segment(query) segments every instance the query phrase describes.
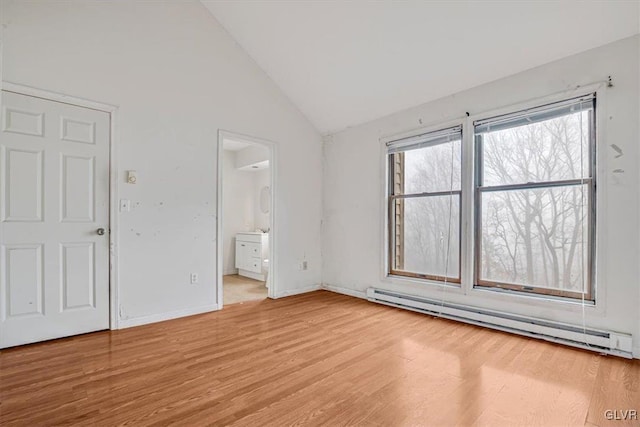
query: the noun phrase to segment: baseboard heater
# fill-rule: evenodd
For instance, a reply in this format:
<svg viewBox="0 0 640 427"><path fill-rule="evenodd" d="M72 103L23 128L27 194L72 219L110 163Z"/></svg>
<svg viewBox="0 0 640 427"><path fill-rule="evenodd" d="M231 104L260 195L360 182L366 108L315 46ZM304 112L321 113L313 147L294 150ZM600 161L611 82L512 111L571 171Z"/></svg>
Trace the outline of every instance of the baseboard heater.
<svg viewBox="0 0 640 427"><path fill-rule="evenodd" d="M592 329L583 330L581 326L572 325L477 308L445 302L374 288L367 288L367 297L369 301L467 323L553 342L632 359L632 337L628 334Z"/></svg>

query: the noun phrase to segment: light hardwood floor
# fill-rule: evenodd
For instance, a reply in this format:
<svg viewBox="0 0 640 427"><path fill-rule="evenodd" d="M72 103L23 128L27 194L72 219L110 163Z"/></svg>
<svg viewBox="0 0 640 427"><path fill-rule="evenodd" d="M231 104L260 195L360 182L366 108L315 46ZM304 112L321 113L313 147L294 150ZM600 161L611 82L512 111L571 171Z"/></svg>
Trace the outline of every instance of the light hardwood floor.
<svg viewBox="0 0 640 427"><path fill-rule="evenodd" d="M640 361L629 361L400 310L324 291L275 300L267 300L233 305L218 312L117 331L97 333L0 351L0 425L157 425L325 425L393 426L406 425L564 426L639 425L638 421L606 421L605 409L640 409Z"/></svg>

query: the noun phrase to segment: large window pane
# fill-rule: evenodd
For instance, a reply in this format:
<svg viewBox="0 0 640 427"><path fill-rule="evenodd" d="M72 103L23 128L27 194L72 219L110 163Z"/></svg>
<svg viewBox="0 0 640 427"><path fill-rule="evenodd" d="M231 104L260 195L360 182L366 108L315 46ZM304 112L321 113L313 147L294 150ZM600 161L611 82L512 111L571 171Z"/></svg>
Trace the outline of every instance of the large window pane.
<svg viewBox="0 0 640 427"><path fill-rule="evenodd" d="M393 269L436 278L444 277L459 278L459 232L460 216L459 194L452 195L419 197L395 200L392 204L396 221L402 221L402 227L397 228L400 241L396 240L396 250ZM395 214L403 211L403 215ZM446 261L448 257L448 268Z"/></svg>
<svg viewBox="0 0 640 427"><path fill-rule="evenodd" d="M595 111L596 101L594 95L587 95L514 113L475 122L476 173L476 249L476 286L506 288L516 291L575 298L594 299L593 275L594 271L593 247L595 223L592 209L595 205Z"/></svg>
<svg viewBox="0 0 640 427"><path fill-rule="evenodd" d="M570 186L509 191L495 191L482 193L480 232L481 248L480 282L484 281L582 293L588 293L589 273L588 263L589 237L589 184Z"/></svg>
<svg viewBox="0 0 640 427"><path fill-rule="evenodd" d="M589 159L589 147L591 122L590 117L593 113L592 109L555 117L551 119L504 129L482 133L482 186L490 186L578 179L590 176Z"/></svg>
<svg viewBox="0 0 640 427"><path fill-rule="evenodd" d="M460 234L461 166L461 152L462 126L456 126L449 128L388 142L389 151L389 274L437 280L447 280L460 284Z"/></svg>
<svg viewBox="0 0 640 427"><path fill-rule="evenodd" d="M406 151L399 155L404 155L404 187L399 194L411 194L431 192L454 191L460 190L461 156L461 141L458 140Z"/></svg>

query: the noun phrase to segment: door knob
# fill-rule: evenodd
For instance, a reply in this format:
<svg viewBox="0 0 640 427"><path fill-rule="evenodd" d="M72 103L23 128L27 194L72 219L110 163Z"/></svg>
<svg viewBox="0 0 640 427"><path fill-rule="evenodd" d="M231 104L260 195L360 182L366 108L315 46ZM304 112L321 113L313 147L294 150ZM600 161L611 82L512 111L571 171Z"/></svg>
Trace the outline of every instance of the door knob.
<svg viewBox="0 0 640 427"><path fill-rule="evenodd" d="M104 235L105 233L105 229L103 228L98 228L97 230L97 234L100 235Z"/></svg>

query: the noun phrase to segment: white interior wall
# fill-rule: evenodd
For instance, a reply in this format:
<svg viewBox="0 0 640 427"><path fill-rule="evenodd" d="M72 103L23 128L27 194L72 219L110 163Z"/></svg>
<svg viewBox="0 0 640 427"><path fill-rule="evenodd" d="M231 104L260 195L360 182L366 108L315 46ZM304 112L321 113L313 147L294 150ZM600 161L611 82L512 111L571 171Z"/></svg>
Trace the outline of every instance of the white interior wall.
<svg viewBox="0 0 640 427"><path fill-rule="evenodd" d="M584 85L612 76L616 87L606 90L606 98L599 103L599 112L608 116L603 140L598 141L598 149L606 153L598 177L598 192L606 198L606 206L598 212L605 224L599 231L598 250L602 256L603 280L597 285L607 295L600 294L597 309L586 307L586 325L634 334L635 356L640 356L639 288L639 209L638 90L639 62L638 35L573 56L337 133L325 139L324 154L323 282L344 292L362 296L364 291L370 286L439 299L443 298L441 287L407 280L388 281L383 274L383 216L385 212L383 196L385 181L380 138L463 117L467 111L476 114L565 91L579 84ZM452 292L444 294L445 299L468 305L511 312L581 325L582 321L580 305L546 301L524 296L499 296L495 293L473 291L467 294ZM609 144L617 144L625 154L617 159ZM624 173L614 175L613 169L623 169Z"/></svg>
<svg viewBox="0 0 640 427"><path fill-rule="evenodd" d="M321 139L316 130L257 66L198 1L164 2L94 1L31 1L3 0L2 6L2 80L119 106L116 138L118 181L116 199L131 199L133 210L119 216L118 252L121 326L132 325L215 308L216 212L216 147L218 130L222 129L275 141L278 168L276 209L281 213L276 219L278 296L318 287L321 280L321 203L317 195L321 193ZM137 170L139 183L132 185L124 183L126 170ZM200 284L189 285L189 273L199 273ZM305 256L310 269L303 271L299 266Z"/></svg>
<svg viewBox="0 0 640 427"><path fill-rule="evenodd" d="M255 227L255 172L244 171L238 170L235 166L236 153L231 151L223 151L223 158L223 255L223 274L236 274L235 261L235 237L238 232L254 231Z"/></svg>

